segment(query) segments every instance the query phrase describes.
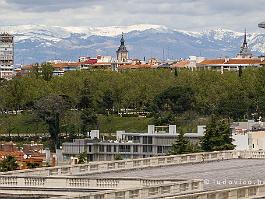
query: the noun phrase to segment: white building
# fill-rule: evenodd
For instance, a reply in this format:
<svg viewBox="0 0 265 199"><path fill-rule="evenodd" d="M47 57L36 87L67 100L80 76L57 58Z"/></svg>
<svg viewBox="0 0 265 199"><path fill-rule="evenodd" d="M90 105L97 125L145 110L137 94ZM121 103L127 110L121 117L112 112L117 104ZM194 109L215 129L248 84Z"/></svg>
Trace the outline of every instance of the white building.
<svg viewBox="0 0 265 199"><path fill-rule="evenodd" d="M247 121L249 122L242 122L234 123L233 126L233 134L232 132L233 144L236 145L235 151L236 150L265 150L265 131L264 129L263 122L256 122L252 120Z"/></svg>
<svg viewBox="0 0 265 199"><path fill-rule="evenodd" d="M9 79L10 79L13 77L14 57L14 36L7 33L3 33L1 34L0 35L0 78Z"/></svg>

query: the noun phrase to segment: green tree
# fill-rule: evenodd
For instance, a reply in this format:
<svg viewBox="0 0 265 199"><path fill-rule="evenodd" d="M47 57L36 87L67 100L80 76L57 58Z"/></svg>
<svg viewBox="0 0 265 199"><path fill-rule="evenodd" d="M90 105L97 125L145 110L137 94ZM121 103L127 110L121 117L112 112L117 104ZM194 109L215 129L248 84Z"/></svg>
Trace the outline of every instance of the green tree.
<svg viewBox="0 0 265 199"><path fill-rule="evenodd" d="M218 120L216 117L212 117L211 121L209 123L206 127L205 135L202 139L201 145L203 150L208 152L209 151L234 150L235 145L232 144L233 140L231 135L232 133L230 128L230 124L227 120L221 119Z"/></svg>
<svg viewBox="0 0 265 199"><path fill-rule="evenodd" d="M82 110L80 118L81 118L81 133L85 136L86 136L87 132L96 128L97 128L98 121L97 116L94 110L90 108L87 108Z"/></svg>
<svg viewBox="0 0 265 199"><path fill-rule="evenodd" d="M40 164L38 163L33 163L35 162L31 163L33 162L29 162L26 164L28 169L32 169L40 167Z"/></svg>
<svg viewBox="0 0 265 199"><path fill-rule="evenodd" d="M40 100L36 102L35 107L35 112L39 118L40 118L44 121L45 121L48 126L48 130L50 134L52 144L51 146L51 150L54 151L59 148L60 142L59 144L60 124L60 120L63 116L66 110L67 106L67 105L62 97L57 95L49 95L49 96L41 98Z"/></svg>
<svg viewBox="0 0 265 199"><path fill-rule="evenodd" d="M176 78L178 75L178 70L177 67L174 71L174 74Z"/></svg>
<svg viewBox="0 0 265 199"><path fill-rule="evenodd" d="M79 154L78 157L78 164L82 164L87 163L87 153L85 150L84 152Z"/></svg>
<svg viewBox="0 0 265 199"><path fill-rule="evenodd" d="M194 93L192 89L190 87L186 86L174 86L176 87L171 87L167 89L155 97L153 105L153 112L157 121L160 121L160 124L166 124L171 122L174 121L174 116L178 114L181 114L192 109L194 107L195 99Z"/></svg>
<svg viewBox="0 0 265 199"><path fill-rule="evenodd" d="M12 171L17 169L19 165L18 164L16 158L15 158L12 156L8 156L6 157L1 161L0 162L0 170L1 172Z"/></svg>
<svg viewBox="0 0 265 199"><path fill-rule="evenodd" d="M112 92L109 90L105 92L102 98L102 107L104 110L105 113L107 111L108 116L112 110L114 106L114 98Z"/></svg>
<svg viewBox="0 0 265 199"><path fill-rule="evenodd" d="M115 160L123 160L123 158L121 154L115 154L114 159Z"/></svg>
<svg viewBox="0 0 265 199"><path fill-rule="evenodd" d="M242 72L243 74L242 67L243 66L239 66L238 75L240 77L242 77Z"/></svg>
<svg viewBox="0 0 265 199"><path fill-rule="evenodd" d="M5 95L6 97L7 108L8 106L9 108L10 109L16 111L16 114L18 110L21 109L24 103L25 94L25 90L24 86L21 81L22 80L16 79L14 79L9 82L8 82Z"/></svg>
<svg viewBox="0 0 265 199"><path fill-rule="evenodd" d="M54 69L51 63L46 63L48 62L44 63L41 64L42 76L45 81L50 81L52 78Z"/></svg>
<svg viewBox="0 0 265 199"><path fill-rule="evenodd" d="M41 65L40 67L39 63L34 63L36 64L33 64L31 69L30 72L31 77L38 79L40 76L41 75L40 71L41 73L40 69Z"/></svg>
<svg viewBox="0 0 265 199"><path fill-rule="evenodd" d="M186 134L181 131L178 136L176 141L172 146L170 149L169 154L172 155L183 154L192 153L200 151L199 148L199 146L191 143L184 135L184 134Z"/></svg>

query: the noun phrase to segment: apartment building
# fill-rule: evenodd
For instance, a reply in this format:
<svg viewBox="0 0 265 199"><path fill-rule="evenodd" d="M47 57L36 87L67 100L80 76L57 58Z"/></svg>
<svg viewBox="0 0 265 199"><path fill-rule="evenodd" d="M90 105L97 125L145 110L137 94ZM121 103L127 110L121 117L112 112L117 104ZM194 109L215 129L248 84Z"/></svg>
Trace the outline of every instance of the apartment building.
<svg viewBox="0 0 265 199"><path fill-rule="evenodd" d="M116 136L116 140L99 140L99 130L90 131L89 136L91 138L81 139L76 139L72 142L63 143L62 145L63 155L65 160L69 160L74 157L83 152L87 152L89 161L105 161L114 160L117 154L121 155L125 159L133 159L149 157L167 155L172 145L177 139L178 135L176 125L160 126L148 125L148 133L127 133L124 131L117 131ZM191 142L195 143L199 142L203 135L205 126L198 126L198 133L186 133L185 135Z"/></svg>
<svg viewBox="0 0 265 199"><path fill-rule="evenodd" d="M13 76L14 58L14 36L7 33L1 33L0 36L0 78L9 79L11 79Z"/></svg>

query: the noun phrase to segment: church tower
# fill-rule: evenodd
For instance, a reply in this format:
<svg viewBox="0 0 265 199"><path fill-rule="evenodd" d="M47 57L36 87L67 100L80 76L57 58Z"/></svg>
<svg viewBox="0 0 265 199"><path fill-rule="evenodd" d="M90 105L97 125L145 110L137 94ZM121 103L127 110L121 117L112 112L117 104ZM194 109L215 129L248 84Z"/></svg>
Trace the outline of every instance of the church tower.
<svg viewBox="0 0 265 199"><path fill-rule="evenodd" d="M126 49L124 37L123 33L122 32L122 37L120 41L120 46L116 52L117 56L117 61L120 62L127 62L127 61L129 57L127 49Z"/></svg>
<svg viewBox="0 0 265 199"><path fill-rule="evenodd" d="M247 41L247 37L246 28L245 31L244 40L242 45L243 46L241 46L239 54L238 53L237 58L252 58L253 56L251 52L248 47Z"/></svg>

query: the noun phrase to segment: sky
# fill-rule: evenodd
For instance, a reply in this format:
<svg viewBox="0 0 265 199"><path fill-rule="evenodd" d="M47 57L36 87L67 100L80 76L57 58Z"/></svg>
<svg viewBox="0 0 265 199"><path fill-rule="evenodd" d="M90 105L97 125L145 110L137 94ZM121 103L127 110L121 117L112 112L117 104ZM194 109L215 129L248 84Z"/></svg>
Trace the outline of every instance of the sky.
<svg viewBox="0 0 265 199"><path fill-rule="evenodd" d="M93 27L104 26L123 26L139 24L148 24L163 25L171 28L192 31L200 31L217 28L229 29L242 32L245 27L251 32L255 32L260 29L256 26L260 22L265 21L264 8L264 0L0 0L0 26L38 24L52 26L89 26Z"/></svg>

